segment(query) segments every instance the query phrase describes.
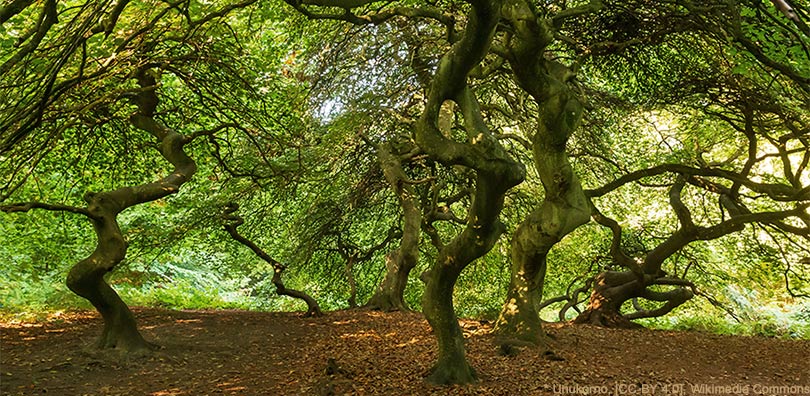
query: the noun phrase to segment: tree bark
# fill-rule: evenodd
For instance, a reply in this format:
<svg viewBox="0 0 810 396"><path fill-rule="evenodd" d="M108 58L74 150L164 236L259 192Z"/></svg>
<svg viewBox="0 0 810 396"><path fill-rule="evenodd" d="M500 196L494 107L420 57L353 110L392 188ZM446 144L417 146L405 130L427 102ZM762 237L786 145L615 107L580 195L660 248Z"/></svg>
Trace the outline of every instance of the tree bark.
<svg viewBox="0 0 810 396"><path fill-rule="evenodd" d="M590 324L603 327L620 328L638 328L643 327L627 318L620 311L622 305L632 298L640 296L645 288L644 284L635 273L628 271L624 272L606 271L598 275L595 279L592 293L587 308L575 318L574 323L581 324Z"/></svg>
<svg viewBox="0 0 810 396"><path fill-rule="evenodd" d="M505 303L496 324L495 331L503 336L540 344L543 336L537 307L542 296L544 278L546 273L548 253L562 238L589 220L590 211L580 183L569 163L565 150L565 143L578 123L578 117L573 124L557 122L551 130L547 119L555 117L572 107L581 110L579 105L564 86L558 94L570 99L548 100L542 104L537 130L532 139L535 165L544 187L545 197L539 208L534 210L517 229L512 241L512 261L510 285ZM555 145L550 143L556 140L562 143Z"/></svg>
<svg viewBox="0 0 810 396"><path fill-rule="evenodd" d="M410 273L417 263L417 257L409 253L403 253L403 248L399 247L385 256L386 273L384 278L371 298L365 306L365 308L389 312L392 311L409 311L410 309L404 299L404 294Z"/></svg>
<svg viewBox="0 0 810 396"><path fill-rule="evenodd" d="M567 85L574 75L567 67L539 56L549 43L551 27L537 22L530 7L523 1L511 1L510 7L505 7L504 15L516 28L508 59L514 70L517 83L532 96L539 106L536 128L530 138L535 166L545 191L544 201L523 222L516 231L512 241L512 255L511 278L507 297L495 326L495 330L505 343L511 338L540 345L545 341L537 308L542 297L544 279L547 267L547 256L551 248L565 236L590 219L590 209L580 183L569 162L566 150L567 141L580 123L583 108L575 94Z"/></svg>
<svg viewBox="0 0 810 396"><path fill-rule="evenodd" d="M623 328L639 328L644 326L631 322L635 319L657 317L665 315L689 300L695 295L694 284L683 279L665 277L663 273L641 276L631 271L606 271L596 276L594 287L587 307L573 322L580 324L590 324L604 327ZM665 303L656 309L645 310L633 303L637 311L625 314L621 313L621 308L624 303L634 298L641 298L652 301ZM676 287L667 291L652 291L647 288L652 285L668 285Z"/></svg>
<svg viewBox="0 0 810 396"><path fill-rule="evenodd" d="M412 184L403 170L400 158L385 144L379 144L377 148L377 154L386 179L396 195L403 212L403 229L399 247L385 255L386 274L383 280L365 307L385 311L408 311L408 307L404 300L404 293L410 272L417 265L419 254L420 229L422 220L421 212L417 203L417 196Z"/></svg>
<svg viewBox="0 0 810 396"><path fill-rule="evenodd" d="M478 177L476 190L469 217L479 221L471 220L462 232L447 245L440 250L437 264L425 274L426 288L423 298L423 311L437 338L438 344L438 358L427 381L438 384L462 384L477 381L476 373L466 361L463 335L454 311L452 295L455 283L462 270L474 260L482 256L492 248L505 229L504 225L496 219L503 204L503 188L488 174L482 172Z"/></svg>
<svg viewBox="0 0 810 396"><path fill-rule="evenodd" d="M679 228L641 258L632 258L623 252L621 245L622 228L617 221L602 214L595 206L591 206L593 217L598 223L610 229L613 234L610 251L614 261L629 270L624 272L607 271L597 276L587 308L575 319L575 323L588 323L609 327L639 327L631 319L660 316L668 313L694 296L694 285L685 279L669 278L662 268L665 261L688 244L697 240L712 240L733 232L741 231L748 222L763 221L776 221L803 213L806 207L798 207L788 211L765 212L754 214L742 210L736 199L727 193L720 193L719 202L729 214L730 218L710 226L697 226L694 222L690 211L681 198L683 190L690 179L685 174L679 174L669 190L669 203L679 222ZM651 310L641 310L624 316L620 310L623 303L635 297L666 303L661 307ZM677 288L664 292L647 290L650 285L673 285ZM610 183L611 187L598 190L591 190L590 195L605 194L621 184Z"/></svg>

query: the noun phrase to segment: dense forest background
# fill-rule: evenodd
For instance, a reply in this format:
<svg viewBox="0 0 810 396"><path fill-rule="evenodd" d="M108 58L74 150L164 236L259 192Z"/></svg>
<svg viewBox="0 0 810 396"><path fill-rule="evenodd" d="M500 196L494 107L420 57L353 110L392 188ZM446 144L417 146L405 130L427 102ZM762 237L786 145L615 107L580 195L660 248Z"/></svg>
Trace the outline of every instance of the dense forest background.
<svg viewBox="0 0 810 396"><path fill-rule="evenodd" d="M643 326L810 339L810 33L807 1L527 1L511 0L438 1L292 0L285 2L12 0L0 7L0 304L7 315L96 306L113 334L129 311L116 303L174 308L325 311L356 307L423 310L437 333L442 350L434 379L438 382L466 382L464 368L440 367L453 356L456 332L446 319L458 316L488 319L509 337L538 342L540 321L572 320L609 326ZM105 331L107 347L121 343Z"/></svg>

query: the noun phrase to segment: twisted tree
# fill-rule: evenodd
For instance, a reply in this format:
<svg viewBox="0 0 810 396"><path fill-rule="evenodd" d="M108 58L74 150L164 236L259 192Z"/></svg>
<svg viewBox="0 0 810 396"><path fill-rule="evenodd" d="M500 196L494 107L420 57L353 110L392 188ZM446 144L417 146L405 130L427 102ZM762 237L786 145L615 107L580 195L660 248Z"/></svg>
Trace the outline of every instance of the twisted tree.
<svg viewBox="0 0 810 396"><path fill-rule="evenodd" d="M104 278L126 258L128 243L119 223L119 214L139 204L157 201L179 192L197 171L197 164L188 153L192 143L230 129L245 130L234 121L238 116L219 93L233 88L244 95L240 100L253 98L251 88L232 68L241 65L229 44L211 42L208 36L230 30L224 21L232 12L250 6L254 1L230 4L210 4L204 8L191 10L186 4L154 6L122 1L79 2L65 8L55 1L10 3L0 10L4 32L23 32L13 46L0 54L0 89L4 90L0 104L0 161L4 181L0 188L0 210L8 213L40 209L82 214L91 221L98 240L91 255L72 266L66 283L73 292L89 301L102 315L105 327L97 346L135 352L153 348L139 333L133 314ZM43 160L57 150L63 150L80 158L106 157L99 147L111 147L105 175L83 185L119 185L127 182L108 179L139 180L145 175L122 176L115 171L138 160L151 162L151 150L156 149L170 169L162 170L164 164L154 163L157 169L145 174L166 174L155 181L83 194L84 206L37 202L22 189ZM10 198L29 202L9 203Z"/></svg>
<svg viewBox="0 0 810 396"><path fill-rule="evenodd" d="M775 230L808 242L808 182L805 174L808 161L808 122L806 106L798 103L808 100L807 77L810 70L795 63L793 59L809 60L808 39L795 25L782 23L778 10L763 3L734 2L703 4L679 3L684 8L652 7L631 11L623 5L608 3L608 13L596 27L621 19L638 27L634 31L583 32L583 36L596 38L611 33L622 41L603 41L590 44L604 64L594 63L596 71L605 66L637 73L637 65L624 62L653 55L652 61L662 59L659 49L680 48L678 55L660 69L652 63L645 69L650 77L640 89L653 104L635 107L641 115L671 110L674 122L684 124L660 139L666 149L661 158L645 158L640 169L627 168L622 158L605 158L604 153L585 149L619 174L614 180L586 191L594 221L612 231L610 250L613 268L597 275L587 307L574 321L609 326L634 327L633 319L663 316L701 292L684 271L679 274L665 268L679 252L696 241L712 240L741 231L750 224ZM627 244L626 226L603 210L611 206L608 195L621 189L640 195L665 189L672 224L653 245L632 253ZM710 132L688 127L690 122L705 123ZM769 28L777 32L763 40L753 39ZM637 298L654 302L652 309L636 304ZM621 305L632 300L635 309L625 313ZM689 46L704 48L698 52L689 51Z"/></svg>
<svg viewBox="0 0 810 396"><path fill-rule="evenodd" d="M127 244L116 217L126 209L139 204L157 200L178 192L181 186L193 176L197 168L194 160L185 153L184 146L194 140L167 127L154 118L159 101L156 91L157 82L150 67L137 71L136 78L141 89L132 99L138 109L130 118L131 123L136 127L150 134L158 141L161 156L175 167L170 174L155 182L133 186L122 187L112 191L88 192L82 197L87 204L85 208L32 202L0 205L0 210L7 212L23 212L33 209L63 211L85 215L91 222L97 237L97 244L93 253L73 266L67 278L67 285L73 292L89 301L101 314L104 320L104 329L97 345L101 348L115 348L130 352L136 352L153 347L140 334L133 314L103 277L111 271L126 257Z"/></svg>
<svg viewBox="0 0 810 396"><path fill-rule="evenodd" d="M423 299L423 311L435 333L438 343L438 358L427 380L438 384L465 383L476 381L476 374L465 359L463 336L454 311L452 294L458 276L470 263L490 250L505 229L498 219L506 191L521 182L525 175L524 167L510 158L486 124L473 91L467 83L467 77L487 54L500 17L502 3L498 1L471 1L465 29L456 37L451 19L432 8L394 7L371 15L359 17L348 11L342 15L313 13L306 6L337 6L350 9L366 5L368 1L346 3L290 2L294 7L309 17L339 19L358 24L380 23L397 15L432 18L446 25L453 45L440 59L426 93L424 109L415 126L415 140L418 146L434 160L447 166L463 166L475 172L475 186L465 228L448 243L440 242L437 262L423 277L427 285ZM457 105L463 118L466 142L456 141L444 135L439 126L441 109L447 100Z"/></svg>
<svg viewBox="0 0 810 396"><path fill-rule="evenodd" d="M598 11L602 4L597 2L562 12L551 18L540 18L529 2L512 1L505 8L504 17L513 30L513 34L507 37L504 50L500 55L509 62L517 82L537 103L538 110L535 116L536 128L529 136L535 167L545 192L542 203L520 224L512 238L512 262L511 279L506 301L496 324L496 331L502 335L533 343L541 343L543 338L538 309L547 266L546 259L550 249L566 235L589 220L589 210L581 185L568 160L567 142L581 121L583 104L569 85L575 77L575 71L559 62L540 56L554 40L556 30L568 18Z"/></svg>

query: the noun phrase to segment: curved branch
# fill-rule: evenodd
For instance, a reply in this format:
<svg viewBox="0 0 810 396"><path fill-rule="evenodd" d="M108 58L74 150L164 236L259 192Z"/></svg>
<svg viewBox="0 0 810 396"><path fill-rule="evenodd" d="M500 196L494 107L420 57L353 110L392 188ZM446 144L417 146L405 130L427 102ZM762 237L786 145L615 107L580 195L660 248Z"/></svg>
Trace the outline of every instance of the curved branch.
<svg viewBox="0 0 810 396"><path fill-rule="evenodd" d="M50 204L38 202L25 202L21 203L15 203L3 205L0 205L0 211L8 213L19 212L26 212L32 209L41 209L50 211L69 212L83 215L89 218L98 220L98 216L84 208L58 204Z"/></svg>
<svg viewBox="0 0 810 396"><path fill-rule="evenodd" d="M552 17L552 21L555 26L560 26L565 20L579 16L594 13L602 9L604 5L601 0L592 0L587 4L562 10L558 12Z"/></svg>
<svg viewBox="0 0 810 396"><path fill-rule="evenodd" d="M638 263L631 257L624 253L621 246L622 228L620 224L615 220L606 216L600 212L593 203L589 197L588 202L591 208L591 216L597 223L611 230L612 236L610 251L611 256L615 262L637 273L643 273Z"/></svg>
<svg viewBox="0 0 810 396"><path fill-rule="evenodd" d="M615 190L626 184L638 181L644 178L656 176L668 173L675 173L684 175L714 177L723 178L743 185L755 192L767 195L771 199L784 202L810 200L810 188L798 189L785 184L773 183L757 183L736 172L711 168L698 168L677 164L663 164L650 168L637 170L622 176L598 188L585 190L586 194L590 197L599 197Z"/></svg>
<svg viewBox="0 0 810 396"><path fill-rule="evenodd" d="M206 23L214 19L224 17L232 11L236 9L244 8L253 4L258 0L246 0L238 3L230 4L225 6L219 10L206 15L199 19L190 23L190 26L193 27L201 25Z"/></svg>
<svg viewBox="0 0 810 396"><path fill-rule="evenodd" d="M681 199L681 194L686 182L684 176L679 176L676 181L670 189L669 194L669 202L679 221L682 228L688 230L694 228L695 226L692 219L691 213Z"/></svg>
<svg viewBox="0 0 810 396"><path fill-rule="evenodd" d="M428 6L418 7L396 7L385 9L381 11L359 15L352 12L350 10L375 1L363 0L305 0L301 2L294 0L284 0L300 13L310 19L317 20L335 20L344 21L356 25L376 25L381 24L395 17L400 16L408 18L421 18L432 19L446 26L450 29L456 21L452 15L444 13L438 8ZM343 13L322 13L312 12L303 5L343 8Z"/></svg>
<svg viewBox="0 0 810 396"><path fill-rule="evenodd" d="M237 227L245 222L240 216L235 214L239 208L238 204L229 202L226 206L221 217L224 221L224 228L231 236L236 241L247 247L263 260L273 267L274 273L271 281L276 287L276 294L283 295L303 300L307 304L308 309L304 316L322 316L323 314L316 300L304 292L285 287L282 278L282 274L286 266L273 258L253 242L242 235L237 231Z"/></svg>
<svg viewBox="0 0 810 396"><path fill-rule="evenodd" d="M623 315L626 319L631 320L645 318L659 317L667 314L677 307L683 304L693 297L694 293L689 288L677 288L666 292L656 292L645 289L640 296L649 300L666 302L666 303L657 309L647 310L641 310Z"/></svg>

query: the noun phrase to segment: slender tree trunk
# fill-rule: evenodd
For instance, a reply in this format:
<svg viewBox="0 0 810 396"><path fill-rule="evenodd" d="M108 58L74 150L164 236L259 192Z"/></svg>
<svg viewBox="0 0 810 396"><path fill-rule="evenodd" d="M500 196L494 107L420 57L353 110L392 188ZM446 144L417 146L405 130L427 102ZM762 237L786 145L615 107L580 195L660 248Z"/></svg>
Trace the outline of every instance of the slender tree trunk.
<svg viewBox="0 0 810 396"><path fill-rule="evenodd" d="M282 276L286 266L273 258L252 241L239 233L237 228L244 223L244 219L235 213L239 210L239 205L235 203L228 203L222 215L225 229L233 239L247 247L263 260L273 266L274 272L271 281L276 288L277 295L290 297L300 299L305 302L308 308L305 317L316 316L322 316L323 314L316 300L305 292L287 288L283 281Z"/></svg>
<svg viewBox="0 0 810 396"><path fill-rule="evenodd" d="M536 164L546 191L545 199L539 208L532 212L517 229L512 239L512 256L511 279L506 301L503 306L495 327L495 332L504 337L539 344L543 342L544 337L537 307L542 297L544 280L547 268L547 256L552 247L558 243L563 237L588 221L590 212L588 208L586 199L578 180L572 171L564 152L547 149L535 150L537 157ZM544 154L546 158L538 158Z"/></svg>
<svg viewBox="0 0 810 396"><path fill-rule="evenodd" d="M365 306L366 308L384 311L409 311L410 309L405 302L404 295L410 272L416 266L417 258L412 255L405 256L402 252L401 247L393 251L388 253L385 258L386 271L384 279L380 284L375 293Z"/></svg>
<svg viewBox="0 0 810 396"><path fill-rule="evenodd" d="M350 308L358 308L357 297L357 292L356 281L353 274L353 267L356 265L357 257L353 255L350 255L347 257L345 270L350 293L348 300L348 304Z"/></svg>
<svg viewBox="0 0 810 396"><path fill-rule="evenodd" d="M399 247L385 256L386 272L385 277L366 306L367 308L388 311L400 310L404 311L409 309L404 300L404 293L410 272L417 265L419 254L420 229L422 220L421 212L416 202L417 196L412 184L402 169L401 160L390 149L386 143L377 146L377 154L386 179L397 196L400 206L403 211L403 230Z"/></svg>
<svg viewBox="0 0 810 396"><path fill-rule="evenodd" d="M508 343L513 339L538 345L544 343L544 335L537 307L542 296L543 282L546 271L546 252L536 247L534 238L537 233L529 230L532 224L527 221L518 227L513 238L511 254L512 258L511 277L506 299L495 325L494 332L499 335L499 342Z"/></svg>
<svg viewBox="0 0 810 396"><path fill-rule="evenodd" d="M277 295L290 297L299 299L305 302L307 306L307 310L304 315L304 317L318 317L323 316L323 313L315 299L308 294L302 291L287 288L283 282L282 278L282 274L286 266L283 265L276 261L273 262L274 268L274 274L271 282L276 286L276 291Z"/></svg>

